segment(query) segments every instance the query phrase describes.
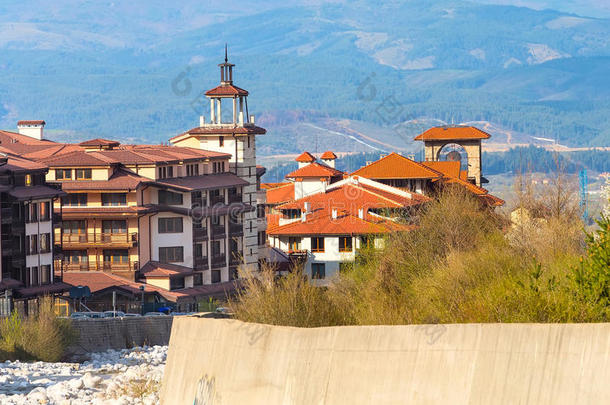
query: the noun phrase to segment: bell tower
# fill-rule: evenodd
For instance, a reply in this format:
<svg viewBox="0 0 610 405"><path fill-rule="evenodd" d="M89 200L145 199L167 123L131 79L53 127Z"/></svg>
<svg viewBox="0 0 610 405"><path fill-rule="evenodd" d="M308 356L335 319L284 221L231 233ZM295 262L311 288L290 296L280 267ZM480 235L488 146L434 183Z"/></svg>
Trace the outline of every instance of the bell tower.
<svg viewBox="0 0 610 405"><path fill-rule="evenodd" d="M489 134L475 127L467 126L442 126L431 128L414 138L413 140L424 141L425 161L461 160L464 164L468 180L480 187L483 180L481 159L482 153L482 140L491 138Z"/></svg>
<svg viewBox="0 0 610 405"><path fill-rule="evenodd" d="M218 64L220 71L220 84L204 93L210 102L209 119L201 115L199 126L169 140L175 145L191 147L231 154L229 162L229 171L246 181L249 185L244 185L242 191L242 202L253 207L254 211L243 213L243 260L245 265L256 270L258 263L258 241L256 199L257 186L256 169L256 135L262 135L266 133L265 129L255 125L255 115L249 115L247 99L249 92L235 85L233 75L235 65L229 62L227 49L225 45L225 55L223 63ZM228 106L231 113L222 115L224 105ZM226 281L229 275L221 274L222 281Z"/></svg>

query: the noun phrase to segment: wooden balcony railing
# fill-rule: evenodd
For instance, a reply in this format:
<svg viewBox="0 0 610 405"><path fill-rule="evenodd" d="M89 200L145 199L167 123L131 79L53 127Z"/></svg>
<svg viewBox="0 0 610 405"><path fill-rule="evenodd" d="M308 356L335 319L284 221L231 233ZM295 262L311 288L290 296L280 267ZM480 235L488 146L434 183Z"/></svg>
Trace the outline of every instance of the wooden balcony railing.
<svg viewBox="0 0 610 405"><path fill-rule="evenodd" d="M137 233L115 233L93 232L87 233L64 233L61 239L63 244L80 245L93 245L116 246L120 245L123 246L135 246L137 243Z"/></svg>
<svg viewBox="0 0 610 405"><path fill-rule="evenodd" d="M138 262L115 262L101 261L99 262L68 263L62 263L62 268L64 272L77 271L102 271L106 272L121 271L134 271L138 270Z"/></svg>
<svg viewBox="0 0 610 405"><path fill-rule="evenodd" d="M223 204L225 203L225 199L224 195L220 195L222 196L214 196L210 197L210 205L213 206L217 204Z"/></svg>
<svg viewBox="0 0 610 405"><path fill-rule="evenodd" d="M213 267L223 266L226 265L226 258L224 254L220 254L222 255L213 255L211 258L211 263Z"/></svg>
<svg viewBox="0 0 610 405"><path fill-rule="evenodd" d="M228 198L228 202L231 203L239 202L243 202L243 199L242 194L229 194Z"/></svg>

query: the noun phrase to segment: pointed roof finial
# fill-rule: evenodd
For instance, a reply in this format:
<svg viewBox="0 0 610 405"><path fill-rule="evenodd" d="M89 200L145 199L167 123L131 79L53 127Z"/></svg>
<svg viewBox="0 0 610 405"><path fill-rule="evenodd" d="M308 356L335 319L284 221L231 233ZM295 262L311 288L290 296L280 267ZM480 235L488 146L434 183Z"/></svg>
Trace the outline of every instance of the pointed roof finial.
<svg viewBox="0 0 610 405"><path fill-rule="evenodd" d="M225 63L229 62L228 61L227 43L225 43Z"/></svg>

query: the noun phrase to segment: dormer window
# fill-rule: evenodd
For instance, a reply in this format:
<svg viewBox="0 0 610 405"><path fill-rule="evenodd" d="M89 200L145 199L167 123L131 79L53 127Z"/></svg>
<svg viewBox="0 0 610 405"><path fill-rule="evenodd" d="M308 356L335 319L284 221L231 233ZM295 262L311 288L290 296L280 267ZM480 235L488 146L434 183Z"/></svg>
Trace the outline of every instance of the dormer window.
<svg viewBox="0 0 610 405"><path fill-rule="evenodd" d="M76 179L79 180L91 180L92 178L92 169L88 168L90 169L76 169Z"/></svg>

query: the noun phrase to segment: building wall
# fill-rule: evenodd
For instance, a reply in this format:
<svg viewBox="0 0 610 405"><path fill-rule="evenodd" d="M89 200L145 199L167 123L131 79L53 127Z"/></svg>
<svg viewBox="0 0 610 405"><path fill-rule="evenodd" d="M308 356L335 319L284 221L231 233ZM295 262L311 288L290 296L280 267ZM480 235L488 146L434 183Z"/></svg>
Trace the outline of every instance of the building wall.
<svg viewBox="0 0 610 405"><path fill-rule="evenodd" d="M167 212L161 212L152 218L151 224L151 261L159 261L159 247L168 247L183 246L183 251L184 261L172 263L175 264L189 267L193 267L193 246L192 223L191 217ZM159 233L158 228L158 223L160 218L182 218L183 224L183 232L179 233Z"/></svg>

